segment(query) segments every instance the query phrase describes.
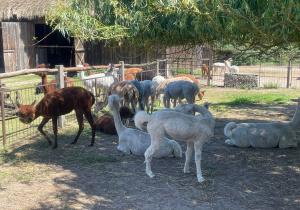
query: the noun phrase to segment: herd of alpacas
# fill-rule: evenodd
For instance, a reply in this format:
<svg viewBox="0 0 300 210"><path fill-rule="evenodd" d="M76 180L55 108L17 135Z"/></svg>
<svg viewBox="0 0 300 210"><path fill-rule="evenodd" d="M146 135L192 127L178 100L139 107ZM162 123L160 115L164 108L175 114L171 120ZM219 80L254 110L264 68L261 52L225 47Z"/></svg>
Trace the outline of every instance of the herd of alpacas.
<svg viewBox="0 0 300 210"><path fill-rule="evenodd" d="M30 105L22 105L17 102L19 120L23 123L30 123L39 117L43 117L38 129L51 146L52 142L43 130L44 125L51 119L53 124L54 140L53 148L57 148L58 144L57 133L57 120L59 116L75 111L79 128L76 136L72 143L76 143L84 127L83 116L87 119L92 131L92 137L90 146L94 146L96 129L112 135L118 135L118 150L126 154L131 154L145 157L146 173L151 178L155 176L151 169L152 157L182 157L182 150L177 141L187 141L187 149L185 155L184 173L189 173L189 163L194 150L197 175L197 179L200 183L204 181L201 170L201 155L203 144L214 136L215 120L209 109L209 103L205 102L203 106L195 104L196 96L202 99L204 95L194 78L189 75L180 75L174 78L167 79L161 76L156 76L152 80L140 81L136 80L136 71L128 69L127 73L132 75L128 81L119 81L117 77L118 69L111 65L109 69L96 80L97 75L84 76L83 71L80 72L80 77L85 88L77 87L65 77L69 85L62 89L56 90L55 85L47 82L47 73L37 73L42 79L44 96L36 106L36 100ZM229 122L224 129L224 134L229 138L224 142L228 145L234 145L240 147L249 147L268 148L277 147L282 148L297 147L296 133L300 127L300 97L295 100L298 104L295 114L291 121L287 123L278 122L264 123L239 123ZM108 105L114 116L100 116L95 123L92 114L92 105L96 106L93 111L98 112ZM163 93L163 101L166 108L153 112L154 101ZM95 99L96 87L101 88L104 96L101 100ZM129 119L134 119L134 124L137 129L128 127ZM173 109L169 107L171 98L174 100ZM165 138L166 133L173 139ZM146 122L147 132L143 131ZM181 102L186 98L187 104ZM126 125L121 121L127 119ZM175 101L179 99L179 105ZM132 109L128 108L131 103Z"/></svg>

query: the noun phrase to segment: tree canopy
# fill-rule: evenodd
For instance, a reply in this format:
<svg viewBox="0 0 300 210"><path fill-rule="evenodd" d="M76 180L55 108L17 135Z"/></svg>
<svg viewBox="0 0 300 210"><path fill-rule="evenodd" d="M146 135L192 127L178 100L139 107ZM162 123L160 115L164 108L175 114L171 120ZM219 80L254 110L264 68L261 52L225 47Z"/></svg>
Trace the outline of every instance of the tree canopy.
<svg viewBox="0 0 300 210"><path fill-rule="evenodd" d="M166 46L183 45L187 44L191 45L212 44L219 43L220 45L231 44L240 49L253 49L257 50L261 53L273 53L279 50L299 48L300 42L300 0L272 0L267 1L263 0L68 0L67 2L61 1L51 7L46 17L49 24L54 28L59 30L66 36L80 37L90 41L107 40L107 42L115 42L120 44L127 43L139 46Z"/></svg>

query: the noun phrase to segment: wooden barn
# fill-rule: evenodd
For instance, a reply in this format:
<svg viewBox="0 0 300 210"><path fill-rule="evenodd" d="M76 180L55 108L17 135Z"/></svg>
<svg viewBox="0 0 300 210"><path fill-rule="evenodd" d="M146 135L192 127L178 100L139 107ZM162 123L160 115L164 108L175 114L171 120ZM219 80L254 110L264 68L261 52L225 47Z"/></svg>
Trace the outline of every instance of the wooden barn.
<svg viewBox="0 0 300 210"><path fill-rule="evenodd" d="M55 65L74 66L86 62L92 65L101 64L116 63L120 61L125 61L125 63L144 63L152 61L158 58L163 59L165 56L165 50L147 50L129 46L124 46L121 48L114 46L107 45L102 42L98 43L84 43L78 39L75 40L71 38L70 42L57 31L51 34L51 28L45 24L45 12L49 6L54 0L0 0L0 73L12 72L25 69L34 68L37 64L50 63L52 69Z"/></svg>

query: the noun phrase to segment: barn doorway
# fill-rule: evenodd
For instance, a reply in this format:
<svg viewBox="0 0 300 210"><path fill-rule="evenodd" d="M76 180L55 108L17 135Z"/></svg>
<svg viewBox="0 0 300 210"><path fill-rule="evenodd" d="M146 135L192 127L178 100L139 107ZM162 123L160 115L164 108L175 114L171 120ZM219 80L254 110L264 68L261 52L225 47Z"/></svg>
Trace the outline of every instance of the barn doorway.
<svg viewBox="0 0 300 210"><path fill-rule="evenodd" d="M44 24L35 24L35 35L37 44L36 45L36 65L44 63L45 64L49 63L51 64L50 68L54 68L56 64L57 65L63 65L67 67L75 66L74 39L73 38L67 39L58 31L53 32L55 33L48 34L52 31L50 27Z"/></svg>

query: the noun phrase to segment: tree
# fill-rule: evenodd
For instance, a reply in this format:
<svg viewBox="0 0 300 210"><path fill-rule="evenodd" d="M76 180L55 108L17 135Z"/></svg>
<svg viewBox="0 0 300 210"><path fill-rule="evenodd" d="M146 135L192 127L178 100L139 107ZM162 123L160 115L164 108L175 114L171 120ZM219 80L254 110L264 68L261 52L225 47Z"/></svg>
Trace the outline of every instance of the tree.
<svg viewBox="0 0 300 210"><path fill-rule="evenodd" d="M129 43L139 46L169 46L189 44L190 45L195 45L207 43L212 45L217 43L221 46L227 44L231 44L241 50L256 50L255 52L260 54L275 53L283 49L299 48L300 42L300 4L299 0L275 0L269 1L257 0L141 0L71 0L66 4L61 2L51 8L47 16L48 23L55 28L59 30L65 35L80 37L86 40L107 40L107 42Z"/></svg>

